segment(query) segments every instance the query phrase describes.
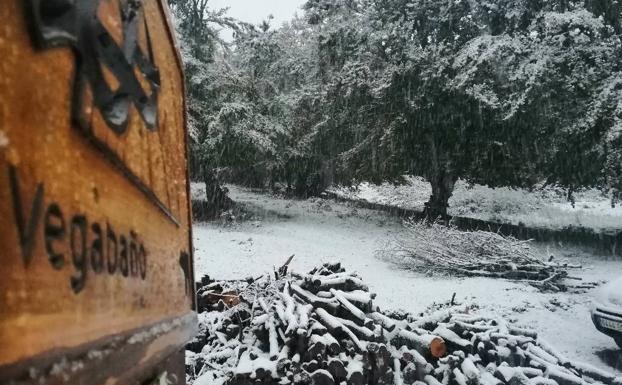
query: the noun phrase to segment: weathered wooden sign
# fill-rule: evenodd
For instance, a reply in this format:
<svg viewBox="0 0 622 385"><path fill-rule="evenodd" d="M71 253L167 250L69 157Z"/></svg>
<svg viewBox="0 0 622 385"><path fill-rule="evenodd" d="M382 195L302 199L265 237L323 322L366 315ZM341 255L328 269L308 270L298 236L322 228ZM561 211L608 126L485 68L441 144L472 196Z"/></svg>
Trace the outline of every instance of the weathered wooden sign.
<svg viewBox="0 0 622 385"><path fill-rule="evenodd" d="M0 383L121 383L150 380L163 373L153 366L178 351L193 333L195 324L185 122L182 71L164 0L3 0L0 9L0 168Z"/></svg>

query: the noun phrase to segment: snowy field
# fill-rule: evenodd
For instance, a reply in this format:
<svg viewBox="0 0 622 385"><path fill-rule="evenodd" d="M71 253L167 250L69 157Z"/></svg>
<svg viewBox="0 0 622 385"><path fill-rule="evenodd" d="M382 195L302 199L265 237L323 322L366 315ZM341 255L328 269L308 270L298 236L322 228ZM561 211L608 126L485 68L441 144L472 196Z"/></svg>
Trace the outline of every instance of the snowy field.
<svg viewBox="0 0 622 385"><path fill-rule="evenodd" d="M551 294L542 293L529 286L506 281L483 278L456 278L427 276L400 268L399 264L379 259L377 252L389 241L405 231L399 222L383 213L350 207L344 204L318 199L290 201L230 186L232 198L254 212L254 218L240 223L220 224L196 224L194 228L196 277L206 274L218 279L236 279L263 274L284 263L288 256L295 254L292 264L293 271L306 271L323 262L337 260L350 269L356 270L378 295L376 303L384 309L401 309L417 313L435 302L446 302L455 292L457 302L470 302L479 304L483 312L495 312L526 326L532 327L571 358L588 362L602 368L614 368L622 374L622 354L611 339L597 332L590 320L589 312L591 292ZM574 274L588 281L608 281L622 273L622 259L597 256L572 250L561 250L542 246L543 251L584 265L584 269Z"/></svg>
<svg viewBox="0 0 622 385"><path fill-rule="evenodd" d="M622 229L622 204L612 208L611 200L595 190L586 190L575 193L575 208L567 200L565 190L553 188L536 189L531 192L522 189L500 188L494 189L479 185L470 186L460 179L456 185L455 191L449 202L451 215L485 220L502 223L521 224L531 227L562 228L570 226L591 228L600 231L610 229ZM364 200L369 202L422 211L431 193L431 187L424 179L416 177L408 177L405 185L397 186L387 183L377 185L362 183L357 188L335 187L329 191L345 198Z"/></svg>

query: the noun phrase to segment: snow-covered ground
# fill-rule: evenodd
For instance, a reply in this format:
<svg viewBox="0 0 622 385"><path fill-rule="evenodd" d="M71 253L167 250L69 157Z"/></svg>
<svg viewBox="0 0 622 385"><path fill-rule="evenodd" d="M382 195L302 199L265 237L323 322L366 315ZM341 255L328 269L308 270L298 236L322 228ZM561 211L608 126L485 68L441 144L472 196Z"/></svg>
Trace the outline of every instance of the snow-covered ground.
<svg viewBox="0 0 622 385"><path fill-rule="evenodd" d="M571 358L588 362L602 368L613 369L622 374L622 354L612 340L596 331L591 322L589 312L591 293L542 293L531 287L506 281L483 278L460 278L427 276L403 269L398 264L378 258L377 252L393 238L405 234L405 230L398 220L380 212L358 209L348 205L320 199L291 201L230 186L231 197L255 213L255 218L248 221L226 225L211 223L194 225L195 259L197 277L204 274L220 279L236 279L263 274L284 263L288 256L296 254L291 265L294 271L306 271L323 262L337 260L350 269L356 270L378 295L376 303L384 309L404 309L411 312L419 312L435 302L445 302L455 293L458 302L473 302L479 304L484 312L495 312L526 326L532 327ZM575 250L563 250L542 246L544 252L552 253L584 265L584 269L574 274L588 281L608 281L622 274L622 259L585 254Z"/></svg>
<svg viewBox="0 0 622 385"><path fill-rule="evenodd" d="M502 223L521 224L531 227L562 228L570 226L591 228L600 231L610 229L622 229L622 204L612 208L611 200L596 190L584 190L574 194L576 200L574 208L567 199L564 190L552 187L537 189L531 192L522 189L500 188L491 188L479 185L471 186L460 180L457 184L453 195L449 202L451 215L474 218ZM370 202L422 211L431 193L431 187L424 179L417 177L406 177L407 183L399 186L387 183L377 185L362 183L355 188L335 187L329 190L344 198L365 200Z"/></svg>

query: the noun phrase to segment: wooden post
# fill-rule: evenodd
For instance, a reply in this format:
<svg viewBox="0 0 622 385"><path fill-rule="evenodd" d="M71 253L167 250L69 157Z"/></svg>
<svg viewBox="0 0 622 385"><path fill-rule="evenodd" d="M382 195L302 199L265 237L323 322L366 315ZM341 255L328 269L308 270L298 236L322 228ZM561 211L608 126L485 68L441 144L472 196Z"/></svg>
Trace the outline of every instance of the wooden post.
<svg viewBox="0 0 622 385"><path fill-rule="evenodd" d="M0 176L0 310L0 383L155 383L165 370L183 380L183 347L196 331L196 323L187 160L187 142L183 72L165 0L145 0L138 2L91 0L51 2L31 0L4 0L0 12L5 27L0 30ZM123 13L137 15L128 22L122 20ZM73 369L58 373L64 367Z"/></svg>

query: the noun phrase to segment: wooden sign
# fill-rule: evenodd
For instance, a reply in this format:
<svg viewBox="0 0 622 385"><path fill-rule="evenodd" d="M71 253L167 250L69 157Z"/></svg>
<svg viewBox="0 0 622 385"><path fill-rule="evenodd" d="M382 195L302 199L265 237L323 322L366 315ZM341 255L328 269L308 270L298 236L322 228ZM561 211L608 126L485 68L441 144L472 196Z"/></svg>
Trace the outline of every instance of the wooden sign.
<svg viewBox="0 0 622 385"><path fill-rule="evenodd" d="M194 332L196 316L193 310L194 298L184 102L183 75L165 0L3 0L0 9L0 168L0 384L36 383L111 384L147 380L161 374L154 365L179 351Z"/></svg>

